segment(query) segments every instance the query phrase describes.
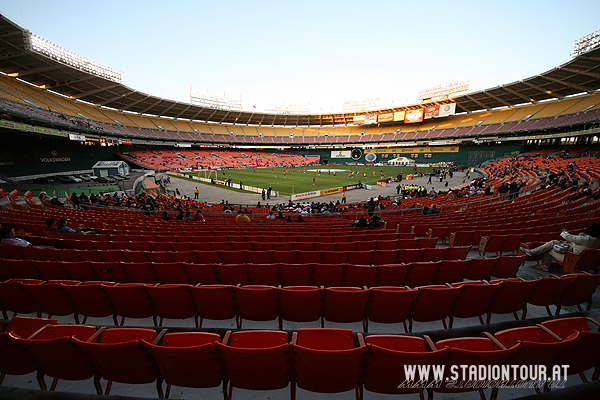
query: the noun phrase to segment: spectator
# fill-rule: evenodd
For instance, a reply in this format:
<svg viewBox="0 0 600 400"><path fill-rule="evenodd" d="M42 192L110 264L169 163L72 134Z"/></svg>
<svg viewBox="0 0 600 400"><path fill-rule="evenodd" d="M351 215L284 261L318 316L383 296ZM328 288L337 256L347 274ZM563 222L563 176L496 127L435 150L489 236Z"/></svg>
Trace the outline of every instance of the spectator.
<svg viewBox="0 0 600 400"><path fill-rule="evenodd" d="M169 221L173 219L168 215L167 211L163 211L162 214L161 220L165 221Z"/></svg>
<svg viewBox="0 0 600 400"><path fill-rule="evenodd" d="M538 255L543 255L543 261L541 266L535 267L544 271L548 271L553 258L558 260L563 261L567 252L571 252L577 255L582 253L585 249L596 249L600 248L600 223L592 223L582 232L577 235L570 234L565 230L562 231L561 236L565 241L552 240L544 244L533 249L529 249L521 247L521 251L530 257L534 257Z"/></svg>
<svg viewBox="0 0 600 400"><path fill-rule="evenodd" d="M47 226L45 230L46 231L56 231L57 229L56 223L54 218L49 218L46 220L46 224Z"/></svg>
<svg viewBox="0 0 600 400"><path fill-rule="evenodd" d="M196 212L196 213L193 218L193 221L198 222L205 222L204 216L201 214L201 210L199 208Z"/></svg>
<svg viewBox="0 0 600 400"><path fill-rule="evenodd" d="M302 217L302 215L298 215L298 216L295 221L296 222L306 222Z"/></svg>
<svg viewBox="0 0 600 400"><path fill-rule="evenodd" d="M57 198L59 197L54 197L50 200L50 204L60 207L64 207L64 204Z"/></svg>
<svg viewBox="0 0 600 400"><path fill-rule="evenodd" d="M369 226L366 220L362 215L352 226L355 227L367 227Z"/></svg>
<svg viewBox="0 0 600 400"><path fill-rule="evenodd" d="M268 219L274 219L276 218L272 211L269 211L269 215L265 218Z"/></svg>
<svg viewBox="0 0 600 400"><path fill-rule="evenodd" d="M78 197L76 192L72 193L71 198L70 197L74 209L80 209L80 203L81 203L79 198Z"/></svg>
<svg viewBox="0 0 600 400"><path fill-rule="evenodd" d="M31 243L24 240L20 238L16 237L16 232L12 226L3 226L0 231L1 237L1 244L6 245L10 245L24 247L31 246Z"/></svg>
<svg viewBox="0 0 600 400"><path fill-rule="evenodd" d="M192 218L191 213L190 211L186 211L186 212L183 218L181 219L184 221L194 221L193 216Z"/></svg>
<svg viewBox="0 0 600 400"><path fill-rule="evenodd" d="M57 222L57 227L56 232L79 233L81 232L86 233L95 233L97 232L86 230L88 229L83 228L79 228L75 229L71 228L66 225L66 219L59 219Z"/></svg>
<svg viewBox="0 0 600 400"><path fill-rule="evenodd" d="M384 222L378 215L374 215L370 221L369 220L368 226L372 228L377 227L382 227Z"/></svg>
<svg viewBox="0 0 600 400"><path fill-rule="evenodd" d="M246 214L245 213L241 213L236 216L235 221L238 223L247 223L251 222L251 221L250 217Z"/></svg>

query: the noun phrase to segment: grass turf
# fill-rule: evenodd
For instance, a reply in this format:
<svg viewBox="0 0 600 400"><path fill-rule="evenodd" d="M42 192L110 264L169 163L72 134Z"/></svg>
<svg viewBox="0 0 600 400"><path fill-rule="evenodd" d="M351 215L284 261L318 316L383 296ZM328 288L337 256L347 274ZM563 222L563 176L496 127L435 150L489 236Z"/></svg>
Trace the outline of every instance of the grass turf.
<svg viewBox="0 0 600 400"><path fill-rule="evenodd" d="M269 187L283 195L289 195L293 193L302 193L317 190L321 190L356 184L360 181L361 183L375 185L380 178L380 172L383 171L385 180L391 176L395 179L401 171L404 179L408 175L414 173L414 167L343 165L324 165L326 166L295 167L293 173L291 166L286 172L284 168L269 168L228 170L211 172L210 176L204 172L185 173L188 175L197 175L201 177L208 177L222 181L228 179L232 179L232 189L239 190L240 180L245 185L263 188ZM433 169L429 167L419 167L418 172L422 171L428 173ZM410 181L403 179L402 184L410 184ZM311 170L322 169L320 174ZM343 170L336 173L327 171L331 170ZM353 173L353 177L349 177L350 169ZM315 179L313 186L313 176Z"/></svg>

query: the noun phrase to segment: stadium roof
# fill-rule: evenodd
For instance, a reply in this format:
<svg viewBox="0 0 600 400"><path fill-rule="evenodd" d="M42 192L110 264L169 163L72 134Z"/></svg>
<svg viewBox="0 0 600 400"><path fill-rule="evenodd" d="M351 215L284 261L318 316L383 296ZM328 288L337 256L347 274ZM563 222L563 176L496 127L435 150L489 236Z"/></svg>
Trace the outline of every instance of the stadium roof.
<svg viewBox="0 0 600 400"><path fill-rule="evenodd" d="M119 82L84 71L30 49L28 37L30 33L0 14L0 71L35 85L77 100L122 111L181 119L243 125L284 126L322 126L352 124L354 116L363 115L366 111L317 114L280 114L217 109L168 100L132 89ZM431 105L457 102L456 112L470 112L554 99L561 99L571 95L594 92L600 88L600 46L576 57L566 63L541 74L515 82L480 91L465 94L451 99L438 102L427 102L377 110L369 110L368 113L385 113L426 107Z"/></svg>

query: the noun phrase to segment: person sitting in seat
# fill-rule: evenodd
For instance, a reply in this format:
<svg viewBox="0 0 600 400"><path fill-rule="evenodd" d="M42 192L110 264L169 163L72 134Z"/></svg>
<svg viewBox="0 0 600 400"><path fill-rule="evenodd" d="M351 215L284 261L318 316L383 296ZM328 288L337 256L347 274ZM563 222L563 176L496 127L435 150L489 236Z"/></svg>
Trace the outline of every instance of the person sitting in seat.
<svg viewBox="0 0 600 400"><path fill-rule="evenodd" d="M48 218L46 221L47 228L46 226L45 231L55 231L57 230L57 226L55 220L55 218Z"/></svg>
<svg viewBox="0 0 600 400"><path fill-rule="evenodd" d="M83 228L79 228L75 229L71 228L66 225L66 219L59 219L57 223L57 227L56 232L79 233L97 233L94 231Z"/></svg>
<svg viewBox="0 0 600 400"><path fill-rule="evenodd" d="M16 233L13 227L8 225L2 227L0 231L1 237L1 245L9 245L25 247L33 245L31 243L20 238L16 237Z"/></svg>
<svg viewBox="0 0 600 400"><path fill-rule="evenodd" d="M534 257L538 255L543 255L543 260L542 265L535 267L544 271L548 271L553 258L558 260L563 261L565 257L565 253L570 252L577 255L588 249L596 249L600 248L600 223L592 223L582 232L577 235L573 235L564 230L560 235L566 241L552 240L533 249L529 249L521 247L521 251L526 255L530 257Z"/></svg>

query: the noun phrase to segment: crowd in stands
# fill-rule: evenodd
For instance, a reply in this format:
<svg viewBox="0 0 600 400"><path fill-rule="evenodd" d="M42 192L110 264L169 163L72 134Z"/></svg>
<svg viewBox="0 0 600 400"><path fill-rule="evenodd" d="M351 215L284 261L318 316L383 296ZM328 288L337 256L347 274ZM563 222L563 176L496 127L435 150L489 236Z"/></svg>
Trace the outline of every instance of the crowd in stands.
<svg viewBox="0 0 600 400"><path fill-rule="evenodd" d="M252 168L306 166L319 162L319 156L278 153L233 151L233 150L222 151L196 150L154 150L152 151L136 151L118 154L127 161L145 168L160 170L169 169L183 171L205 170L211 168Z"/></svg>

